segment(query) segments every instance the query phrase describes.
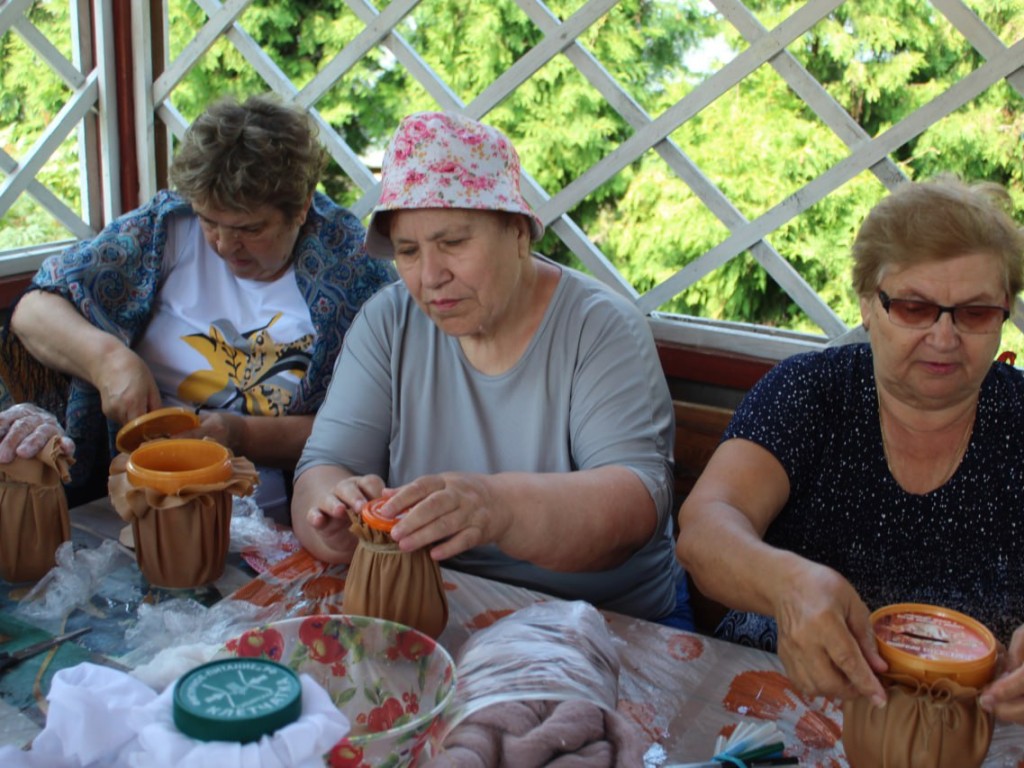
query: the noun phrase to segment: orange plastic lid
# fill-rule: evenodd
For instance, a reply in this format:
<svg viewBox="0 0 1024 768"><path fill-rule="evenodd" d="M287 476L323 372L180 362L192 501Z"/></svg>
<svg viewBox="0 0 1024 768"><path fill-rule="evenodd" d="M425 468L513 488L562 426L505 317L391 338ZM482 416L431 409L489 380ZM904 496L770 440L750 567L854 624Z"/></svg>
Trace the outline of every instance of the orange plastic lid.
<svg viewBox="0 0 1024 768"><path fill-rule="evenodd" d="M383 504L388 500L384 497L380 497L367 502L364 506L361 512L362 519L370 528L389 533L402 516L402 512L396 518L383 518L378 515L378 511Z"/></svg>
<svg viewBox="0 0 1024 768"><path fill-rule="evenodd" d="M117 434L115 444L118 450L129 454L146 441L172 436L200 426L200 419L192 410L181 407L168 407L155 410L134 419L123 426Z"/></svg>
<svg viewBox="0 0 1024 768"><path fill-rule="evenodd" d="M871 614L871 622L881 655L890 666L890 672L908 674L926 682L942 677L952 678L963 685L981 687L991 679L996 661L997 643L991 631L978 621L963 613L933 605L914 603L901 603L882 608Z"/></svg>

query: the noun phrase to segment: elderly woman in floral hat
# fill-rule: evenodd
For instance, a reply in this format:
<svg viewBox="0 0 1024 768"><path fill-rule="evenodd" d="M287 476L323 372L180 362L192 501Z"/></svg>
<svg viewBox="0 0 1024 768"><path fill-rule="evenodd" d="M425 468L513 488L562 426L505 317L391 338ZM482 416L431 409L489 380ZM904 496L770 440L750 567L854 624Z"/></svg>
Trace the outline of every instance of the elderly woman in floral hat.
<svg viewBox="0 0 1024 768"><path fill-rule="evenodd" d="M307 549L327 562L349 562L355 547L348 516L376 497L387 497L379 515L400 518L391 533L403 552L425 547L447 566L683 628L692 628L683 575L674 557L671 532L673 415L670 397L646 320L632 304L597 281L531 251L545 229L520 194L520 160L508 139L495 129L454 113L414 113L402 121L383 159L381 196L368 224L366 247L373 257L393 259L401 280L379 292L365 305L349 331L331 386L298 466L292 510L294 530Z"/></svg>

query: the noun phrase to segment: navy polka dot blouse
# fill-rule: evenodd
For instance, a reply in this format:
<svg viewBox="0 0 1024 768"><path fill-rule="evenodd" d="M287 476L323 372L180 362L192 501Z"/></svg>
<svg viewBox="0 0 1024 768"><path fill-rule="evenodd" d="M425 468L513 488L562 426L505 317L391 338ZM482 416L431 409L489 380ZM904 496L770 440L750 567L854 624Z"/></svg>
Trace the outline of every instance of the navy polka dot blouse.
<svg viewBox="0 0 1024 768"><path fill-rule="evenodd" d="M943 487L922 495L905 492L890 475L883 452L870 346L857 344L793 356L773 368L747 395L722 438L744 438L767 448L785 468L792 486L789 501L767 531L765 541L836 569L851 582L871 610L895 602L928 602L965 612L987 625L1004 643L1024 620L1024 482L1024 373L1008 365L995 362L983 382L973 434L961 464ZM717 631L720 637L774 649L774 628L732 614Z"/></svg>

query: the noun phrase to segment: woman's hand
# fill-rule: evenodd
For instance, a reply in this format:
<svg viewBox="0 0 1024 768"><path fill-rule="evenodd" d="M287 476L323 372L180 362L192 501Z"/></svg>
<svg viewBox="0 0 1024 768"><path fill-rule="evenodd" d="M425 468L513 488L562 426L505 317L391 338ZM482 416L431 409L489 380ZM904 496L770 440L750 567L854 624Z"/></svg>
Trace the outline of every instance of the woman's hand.
<svg viewBox="0 0 1024 768"><path fill-rule="evenodd" d="M781 591L775 614L778 625L778 654L791 680L805 694L840 698L869 697L877 707L886 702L885 692L876 674L887 670L887 664L879 655L869 619L869 611L849 582L834 570L801 558L801 568L791 574L789 588Z"/></svg>
<svg viewBox="0 0 1024 768"><path fill-rule="evenodd" d="M69 457L74 455L75 447L74 442L66 436L56 417L47 411L30 403L21 403L0 412L0 464L8 464L16 458L31 458L37 455L50 439L57 434L61 436L60 445L62 452Z"/></svg>
<svg viewBox="0 0 1024 768"><path fill-rule="evenodd" d="M385 494L384 481L376 475L354 476L343 468L329 465L319 465L302 472L295 485L292 506L292 520L294 532L302 545L320 560L331 563L349 563L358 540L350 531L351 522L347 511L359 512L368 501Z"/></svg>
<svg viewBox="0 0 1024 768"><path fill-rule="evenodd" d="M979 700L982 708L999 718L1009 722L1024 723L1024 625L1014 632L1009 649L1002 659L1002 671L1000 676L983 690Z"/></svg>
<svg viewBox="0 0 1024 768"><path fill-rule="evenodd" d="M737 610L774 616L778 626L778 654L793 684L805 694L838 697L869 696L878 706L885 703L885 692L876 674L887 670L887 664L880 658L870 625L868 609L850 583L837 572L790 551L765 544L763 537L790 497L789 474L775 456L759 445L736 437L721 443L681 508L677 553L699 588L707 596Z"/></svg>
<svg viewBox="0 0 1024 768"><path fill-rule="evenodd" d="M391 531L391 536L402 551L411 551L430 546L432 559L443 560L480 545L500 542L502 532L511 523L502 519L499 506L492 497L487 476L469 473L444 473L424 476L397 489L379 511L382 517L389 517L403 511L407 511Z"/></svg>
<svg viewBox="0 0 1024 768"><path fill-rule="evenodd" d="M92 366L90 379L100 394L104 414L115 423L123 425L134 419L162 406L161 398L155 379L142 358L130 349L120 344L114 344L112 349Z"/></svg>
<svg viewBox="0 0 1024 768"><path fill-rule="evenodd" d="M183 438L200 439L209 438L228 448L236 455L244 455L245 418L242 414L228 411L200 412L200 424L197 428L183 432L178 436Z"/></svg>
<svg viewBox="0 0 1024 768"><path fill-rule="evenodd" d="M375 475L346 477L333 485L328 492L320 497L308 516L311 525L320 530L324 530L332 525L333 521L340 520L347 531L350 522L347 511L360 512L366 503L386 493L383 480Z"/></svg>
<svg viewBox="0 0 1024 768"><path fill-rule="evenodd" d="M230 449L237 456L244 456L259 466L274 467L293 472L299 459L313 422L313 415L285 415L277 416L244 414L233 411L214 411L200 411L200 426L177 435L184 438L211 439Z"/></svg>

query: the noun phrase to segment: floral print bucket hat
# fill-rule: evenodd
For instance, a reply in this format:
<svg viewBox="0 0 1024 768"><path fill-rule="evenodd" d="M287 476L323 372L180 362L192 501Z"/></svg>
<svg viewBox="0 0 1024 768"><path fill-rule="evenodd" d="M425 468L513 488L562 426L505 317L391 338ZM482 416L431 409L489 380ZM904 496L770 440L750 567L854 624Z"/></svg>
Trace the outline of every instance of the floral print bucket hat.
<svg viewBox="0 0 1024 768"><path fill-rule="evenodd" d="M520 163L518 155L508 138L499 130L459 114L442 112L421 112L404 117L390 142L383 159L380 197L368 223L365 244L371 256L390 259L394 254L390 240L376 228L378 215L384 211L432 208L455 208L514 212L526 215L530 222L532 240L539 240L545 230L543 224L526 202L520 191Z"/></svg>

